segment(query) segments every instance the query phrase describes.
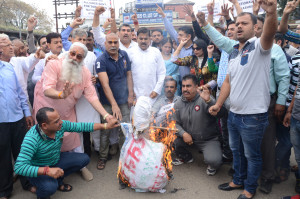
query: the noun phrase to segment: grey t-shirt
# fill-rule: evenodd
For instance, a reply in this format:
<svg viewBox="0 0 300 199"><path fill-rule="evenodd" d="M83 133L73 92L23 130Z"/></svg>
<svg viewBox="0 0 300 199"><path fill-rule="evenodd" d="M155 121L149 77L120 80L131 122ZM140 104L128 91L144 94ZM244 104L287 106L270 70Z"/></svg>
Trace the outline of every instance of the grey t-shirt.
<svg viewBox="0 0 300 199"><path fill-rule="evenodd" d="M230 88L231 86L230 95L230 111L237 114L253 114L264 113L268 111L270 100L270 96L269 92L270 88L270 81L269 79L270 75L271 49L265 50L261 47L260 39L253 37L247 41L244 47L240 52L237 45L233 47L235 48L229 57L229 63L227 73L229 76Z"/></svg>

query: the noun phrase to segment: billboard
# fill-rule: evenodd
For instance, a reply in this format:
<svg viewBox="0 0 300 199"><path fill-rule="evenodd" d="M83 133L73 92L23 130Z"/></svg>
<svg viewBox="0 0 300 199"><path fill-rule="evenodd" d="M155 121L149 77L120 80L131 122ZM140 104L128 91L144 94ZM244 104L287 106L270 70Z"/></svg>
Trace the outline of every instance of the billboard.
<svg viewBox="0 0 300 199"><path fill-rule="evenodd" d="M143 24L158 23L163 23L163 21L162 16L157 13L158 12L152 11L154 12L141 12L135 13L137 14L137 18L139 22L139 24ZM123 23L132 24L133 24L133 21L131 20L131 16L135 14L134 13L123 13ZM173 21L173 16L172 18L173 12L170 10L165 10L164 12L168 20L171 22Z"/></svg>
<svg viewBox="0 0 300 199"><path fill-rule="evenodd" d="M158 7L155 5L157 4L161 7L163 7L163 0L136 0L135 2L135 6L137 9L142 8L154 8Z"/></svg>

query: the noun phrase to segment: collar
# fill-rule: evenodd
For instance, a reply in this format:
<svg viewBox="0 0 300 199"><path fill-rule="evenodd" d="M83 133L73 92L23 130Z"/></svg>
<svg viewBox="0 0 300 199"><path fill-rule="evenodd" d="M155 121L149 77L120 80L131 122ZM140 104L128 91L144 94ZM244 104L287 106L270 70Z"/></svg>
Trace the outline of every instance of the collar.
<svg viewBox="0 0 300 199"><path fill-rule="evenodd" d="M177 100L177 96L174 96L173 101L171 102L164 94L164 101L169 103L175 103Z"/></svg>
<svg viewBox="0 0 300 199"><path fill-rule="evenodd" d="M109 55L107 51L106 51L103 53L106 59L110 59L115 61L117 60L115 60ZM124 56L121 50L119 48L118 53L118 60Z"/></svg>
<svg viewBox="0 0 300 199"><path fill-rule="evenodd" d="M44 140L55 140L55 137L54 139L47 136L39 126L37 123L36 128L36 130L42 138Z"/></svg>
<svg viewBox="0 0 300 199"><path fill-rule="evenodd" d="M258 39L258 38L254 36L254 37L251 38L246 41L244 46L243 49L248 45L254 41ZM239 43L233 46L235 49L239 49Z"/></svg>
<svg viewBox="0 0 300 199"><path fill-rule="evenodd" d="M188 101L182 94L182 98L181 96L182 101L183 101L187 103L193 102L197 100L200 96L198 92L197 92L196 96L190 101Z"/></svg>
<svg viewBox="0 0 300 199"><path fill-rule="evenodd" d="M193 44L193 43L187 48L184 49L188 49L192 48Z"/></svg>

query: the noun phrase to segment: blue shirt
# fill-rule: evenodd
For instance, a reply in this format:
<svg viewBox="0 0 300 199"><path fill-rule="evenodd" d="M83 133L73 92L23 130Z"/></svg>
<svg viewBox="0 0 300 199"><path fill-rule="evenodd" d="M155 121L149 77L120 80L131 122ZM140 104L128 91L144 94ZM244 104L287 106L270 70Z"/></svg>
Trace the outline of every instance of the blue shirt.
<svg viewBox="0 0 300 199"><path fill-rule="evenodd" d="M218 87L221 88L224 81L226 77L227 72L228 62L229 54L222 50L221 55L219 66L217 80Z"/></svg>
<svg viewBox="0 0 300 199"><path fill-rule="evenodd" d="M113 94L114 98L119 105L127 103L128 97L127 73L127 72L132 70L131 69L131 64L128 56L126 52L121 50L119 50L119 57L117 61L111 58L111 56L105 51L101 56L97 58L96 63L95 65L97 74L102 72L106 72L109 80L109 86ZM110 103L106 97L102 86L99 87L100 100L102 104L105 104L110 105Z"/></svg>
<svg viewBox="0 0 300 199"><path fill-rule="evenodd" d="M0 60L0 123L11 122L15 122L23 118L25 114L26 117L31 116L30 110L27 102L27 98L20 85L18 81L14 70L12 65L6 62L1 62Z"/></svg>
<svg viewBox="0 0 300 199"><path fill-rule="evenodd" d="M163 17L164 24L167 31L170 35L171 38L176 41L177 45L179 45L179 42L177 38L178 37L178 33L177 32L170 21L165 17L164 19ZM184 57L193 55L193 50L192 48L193 44L192 44L187 48L183 47L180 52L178 56L178 58L182 58ZM184 75L190 74L190 67L188 66L180 66L179 69L179 73L181 77L181 81Z"/></svg>
<svg viewBox="0 0 300 199"><path fill-rule="evenodd" d="M68 40L69 36L73 30L73 28L69 26L61 32L61 35L63 47L65 51L69 51L70 48L72 44L73 43ZM100 45L96 44L95 46L96 46L93 51L97 58L103 53L103 50Z"/></svg>

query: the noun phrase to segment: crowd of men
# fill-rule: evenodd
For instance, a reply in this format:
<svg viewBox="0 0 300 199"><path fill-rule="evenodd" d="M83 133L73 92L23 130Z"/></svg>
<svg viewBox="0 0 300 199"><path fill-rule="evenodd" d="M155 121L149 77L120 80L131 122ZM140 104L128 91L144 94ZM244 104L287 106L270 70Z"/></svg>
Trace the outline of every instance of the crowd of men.
<svg viewBox="0 0 300 199"><path fill-rule="evenodd" d="M53 32L39 38L36 43L33 32L38 20L35 16L28 19L28 33L26 41L0 34L0 169L0 199L7 199L11 195L15 178L19 178L23 188L36 194L38 198L49 198L58 190L65 192L72 191L72 186L63 182L63 178L75 172L80 171L84 180L89 181L93 179L93 175L86 167L92 154L92 145L99 156L96 167L100 170L105 169L106 163L123 146L124 136L120 128L120 122L131 122L130 113L140 96L146 96L151 99L154 125L167 125L165 116L170 109L178 130L174 146L176 157L172 163L176 165L194 162L190 148L195 148L203 153L204 161L207 165L206 173L210 176L217 175L217 170L225 163L233 164L231 169L232 181L219 185L219 190L228 191L239 189L243 190L238 199L254 198L257 188L268 195L272 190L272 184L287 180L291 170L295 170L296 180L295 191L300 194L300 90L299 86L300 48L300 24L293 32L288 25L289 15L296 9L300 1L293 0L286 4L281 21L277 21L277 0L258 0L253 2L253 13L243 12L237 0L230 0L237 13L237 17L230 18L231 8L226 4L221 7L223 21L217 26L213 26L214 2L207 4L208 17L202 11L196 14L186 5L184 10L192 19L191 26L183 26L177 31L166 17L162 8L157 8L169 37L164 37L163 30L140 27L136 14L132 16L134 27L128 24L122 24L117 28L114 9L110 9L111 16L101 27L99 16L106 10L101 6L97 6L94 12L92 29L86 30L78 27L85 22L80 16L81 7L76 8L74 21L60 33ZM297 165L291 168L290 159L292 146L294 149ZM264 16L257 15L260 8L264 10Z"/></svg>

